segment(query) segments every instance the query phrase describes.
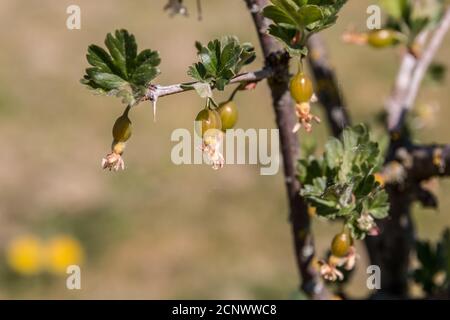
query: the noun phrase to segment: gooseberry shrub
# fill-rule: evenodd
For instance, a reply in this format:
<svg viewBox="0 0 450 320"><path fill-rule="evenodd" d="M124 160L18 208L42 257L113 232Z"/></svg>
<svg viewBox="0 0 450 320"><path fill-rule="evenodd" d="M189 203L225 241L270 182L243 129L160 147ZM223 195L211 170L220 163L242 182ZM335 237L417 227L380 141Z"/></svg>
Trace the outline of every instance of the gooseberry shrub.
<svg viewBox="0 0 450 320"><path fill-rule="evenodd" d="M252 14L266 53L264 69L252 72L246 70L256 58L254 46L247 42L240 42L237 37L228 35L203 44L197 41L194 45L199 59L186 69L190 81L164 87L155 83L161 60L157 51L146 49L138 53L136 38L124 28L107 35L105 41L106 50L97 45L88 46L87 60L90 65L80 83L100 94L119 97L126 108L114 125L111 151L102 161L103 168L116 171L125 167L122 157L126 143L131 136L132 125L129 115L140 102L152 101L155 113L157 100L166 95L195 90L204 102L196 117L196 132L202 139L201 149L210 161L214 170L222 168L225 164L220 148L227 131L237 125L239 106L236 95L253 88L260 81L267 78L272 92L278 127L284 136L281 140L286 169L285 173L290 201L291 219L300 216L300 230L295 230L297 222L293 221L293 235L298 251L305 251L309 232L309 216L315 216L342 224L342 231L330 237L329 253L325 259L300 258L299 268L303 276L318 281L316 273L331 281L344 281L344 275L354 268L357 257L354 241L378 236L384 231L377 225L390 213L390 192L396 188L406 191L405 176L409 168L402 161L389 159L392 150L383 150L373 138L367 125L350 126L349 120L338 125L340 134L330 138L326 144L322 156L311 153L300 160L292 150L292 141L296 142L298 129L305 128L299 134L311 133L314 125L321 123L321 119L310 111L318 100L326 107L327 88L336 86L330 78L319 79L320 73L311 78L304 67L306 59L313 64L308 48L312 36L334 25L346 0L245 0ZM343 38L348 42L382 48L404 45L408 53L419 59L422 48L417 45L417 38L422 32L436 27L443 18L445 6L443 0L432 0L434 6L423 11L417 1L411 0L380 1L389 17L382 29L363 33L349 32ZM423 283L425 290L431 291L435 288L429 284L431 277L441 269L432 269L441 254L432 251L429 246L418 242L418 250L422 267L414 272L414 278ZM286 103L281 107L276 99L286 92L290 92L292 104L291 114L280 112ZM164 9L186 16L187 8L180 0L171 0ZM228 85L236 85L228 100L218 102L214 98L214 90L223 91ZM399 141L405 141L405 148L412 144L399 133L390 131L391 145L397 147ZM309 295L315 299L323 285L303 286ZM398 164L402 173L402 179L392 179L392 163ZM289 59L293 60L297 68L295 75L289 75ZM295 126L287 128L291 115L295 117ZM296 163L295 176L290 173L291 163ZM332 111L328 121L334 122ZM294 178L299 184L291 183ZM267 25L267 31L260 30ZM413 181L416 186L421 181Z"/></svg>

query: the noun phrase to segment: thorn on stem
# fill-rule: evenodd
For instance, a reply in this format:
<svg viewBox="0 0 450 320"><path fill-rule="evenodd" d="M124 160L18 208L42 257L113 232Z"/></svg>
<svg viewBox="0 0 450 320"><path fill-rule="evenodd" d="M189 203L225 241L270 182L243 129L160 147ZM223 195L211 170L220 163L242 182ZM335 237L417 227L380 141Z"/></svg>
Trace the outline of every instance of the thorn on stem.
<svg viewBox="0 0 450 320"><path fill-rule="evenodd" d="M156 122L156 105L157 99L153 99L152 101L153 109L153 122Z"/></svg>

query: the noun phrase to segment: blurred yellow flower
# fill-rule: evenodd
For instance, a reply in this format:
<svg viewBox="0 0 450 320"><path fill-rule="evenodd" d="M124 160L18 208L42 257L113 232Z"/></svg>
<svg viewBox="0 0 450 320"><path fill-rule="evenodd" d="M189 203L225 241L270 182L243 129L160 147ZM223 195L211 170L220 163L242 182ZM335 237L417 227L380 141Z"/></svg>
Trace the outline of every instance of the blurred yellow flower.
<svg viewBox="0 0 450 320"><path fill-rule="evenodd" d="M66 235L59 235L49 240L49 241L46 247L46 252L47 266L50 272L57 274L65 274L66 270L69 265L81 265L84 259L84 251L79 241L76 239Z"/></svg>
<svg viewBox="0 0 450 320"><path fill-rule="evenodd" d="M33 275L39 273L43 266L43 247L41 241L37 238L31 235L24 235L14 239L7 245L6 252L6 260L11 269L19 274L26 275Z"/></svg>

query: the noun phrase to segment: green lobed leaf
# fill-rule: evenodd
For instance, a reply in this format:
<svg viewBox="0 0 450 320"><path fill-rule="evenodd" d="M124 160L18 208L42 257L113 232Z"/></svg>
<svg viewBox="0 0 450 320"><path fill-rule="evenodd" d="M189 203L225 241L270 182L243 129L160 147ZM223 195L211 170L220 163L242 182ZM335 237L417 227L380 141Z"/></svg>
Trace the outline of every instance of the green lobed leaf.
<svg viewBox="0 0 450 320"><path fill-rule="evenodd" d="M271 0L271 3L263 9L263 15L267 18L272 20L273 22L268 29L269 34L282 42L291 56L304 56L307 54L306 43L308 38L313 34L321 31L331 26L336 22L338 12L348 0Z"/></svg>
<svg viewBox="0 0 450 320"><path fill-rule="evenodd" d="M195 43L200 61L189 67L188 71L188 75L198 81L206 83L220 90L224 90L225 86L229 83L231 79L237 75L244 66L254 61L255 57L255 53L254 48L251 44L247 43L240 44L238 39L232 35L211 41L205 46L198 42Z"/></svg>
<svg viewBox="0 0 450 320"><path fill-rule="evenodd" d="M339 166L343 160L344 149L342 144L341 141L333 137L326 143L325 148L325 159L328 166L329 167L333 169Z"/></svg>
<svg viewBox="0 0 450 320"><path fill-rule="evenodd" d="M129 34L127 30L117 30L114 37L110 32L106 37L105 44L109 51L109 52L113 59L113 62L120 72L120 76L124 79L128 80L134 70L134 65L136 57L137 51L137 47L136 42L134 36Z"/></svg>
<svg viewBox="0 0 450 320"><path fill-rule="evenodd" d="M279 24L284 24L298 26L296 19L291 16L290 14L286 14L282 9L274 5L269 5L263 9L263 13L265 17L274 21Z"/></svg>
<svg viewBox="0 0 450 320"><path fill-rule="evenodd" d="M388 195L384 190L380 190L380 191L373 195L374 196L369 196L367 199L367 210L374 218L378 219L382 219L386 217L387 217L389 209L388 196Z"/></svg>
<svg viewBox="0 0 450 320"><path fill-rule="evenodd" d="M277 23L284 23L288 24L293 25L299 28L304 26L301 15L299 13L300 6L295 1L289 0L271 0L272 4L268 6L263 9L263 14L268 18L273 20ZM269 13L269 17L265 14Z"/></svg>
<svg viewBox="0 0 450 320"><path fill-rule="evenodd" d="M323 11L321 10L319 6L313 5L305 5L300 8L298 12L300 17L301 17L302 25L306 27L310 25L311 24L323 19L324 17Z"/></svg>
<svg viewBox="0 0 450 320"><path fill-rule="evenodd" d="M137 54L137 44L134 36L124 29L118 30L113 34L108 32L105 40L105 44L108 51L96 45L91 45L88 47L87 60L92 67L87 68L81 83L102 94L119 96L125 104L134 104L139 102L145 95L145 89L149 84L160 72L158 68L160 61L159 54L155 51L147 49Z"/></svg>
<svg viewBox="0 0 450 320"><path fill-rule="evenodd" d="M208 79L206 78L207 72L203 64L199 63L197 63L189 67L188 71L188 75L195 79L196 80L200 81L204 81Z"/></svg>

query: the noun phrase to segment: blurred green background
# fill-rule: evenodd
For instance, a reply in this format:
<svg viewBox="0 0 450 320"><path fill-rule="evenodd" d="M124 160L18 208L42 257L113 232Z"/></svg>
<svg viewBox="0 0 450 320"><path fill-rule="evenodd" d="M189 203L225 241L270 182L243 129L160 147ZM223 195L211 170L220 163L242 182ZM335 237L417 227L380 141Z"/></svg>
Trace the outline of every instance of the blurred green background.
<svg viewBox="0 0 450 320"><path fill-rule="evenodd" d="M87 46L92 43L102 44L106 33L123 27L134 33L141 49L150 48L159 50L162 57L160 85L188 80L186 68L196 60L194 40L205 42L220 35L235 34L243 41L257 42L252 20L242 0L203 0L203 22L196 19L195 0L186 0L191 16L171 18L162 10L165 0L128 1L108 0L86 1L25 1L3 0L0 4L1 38L0 63L0 298L86 298L215 299L292 298L298 284L287 214L286 198L282 176L260 176L258 166L230 165L217 172L206 166L174 166L170 159L171 148L170 133L177 128L192 128L195 116L204 102L193 92L161 99L158 104L157 122L153 123L150 103L141 104L130 114L135 130L125 153L126 171L115 173L101 171L100 160L109 151L113 120L122 113L122 106L116 98L94 96L79 83L87 64L85 57ZM390 91L398 65L399 49L379 51L343 44L340 35L351 26L364 31L367 6L375 1L349 1L334 28L324 32L336 72L355 122L372 122ZM69 235L78 241L84 252L81 283L82 290L66 290L65 275L55 276L47 272L26 276L18 274L8 266L5 256L11 241L25 234L32 234L44 240L59 234ZM274 128L274 120L268 87L262 82L255 90L237 95L241 128ZM435 120L420 131L418 137L422 142L449 142L450 128L446 122L450 115L447 103L450 98L447 82L440 86L426 85L419 96L418 104L435 104L441 106ZM444 181L432 184L441 199L438 212L415 208L419 237L436 239L445 225L449 225L450 183ZM355 298L368 294L365 284L366 253L361 249L361 260L351 281L350 292ZM319 255L323 254L337 226L314 220ZM66 9L71 3L81 6L81 30L67 30L66 25ZM326 125L317 126L312 135L321 145L328 135ZM437 60L448 62L450 48L448 36ZM258 48L258 60L249 67L258 69L262 63ZM215 95L219 100L229 94L230 87L226 93ZM302 130L299 139L308 139Z"/></svg>

